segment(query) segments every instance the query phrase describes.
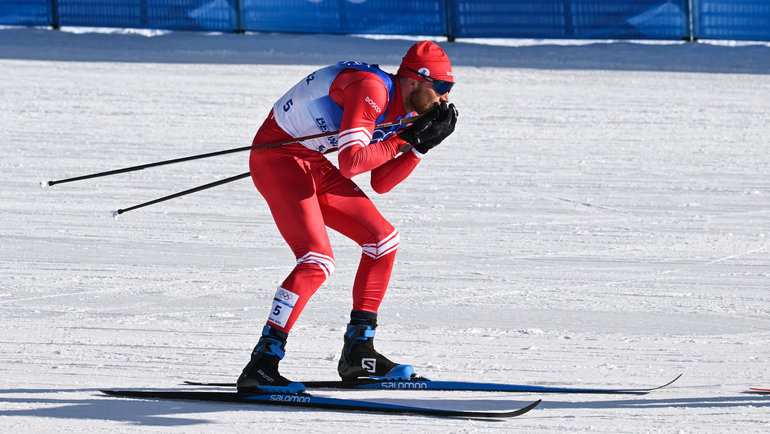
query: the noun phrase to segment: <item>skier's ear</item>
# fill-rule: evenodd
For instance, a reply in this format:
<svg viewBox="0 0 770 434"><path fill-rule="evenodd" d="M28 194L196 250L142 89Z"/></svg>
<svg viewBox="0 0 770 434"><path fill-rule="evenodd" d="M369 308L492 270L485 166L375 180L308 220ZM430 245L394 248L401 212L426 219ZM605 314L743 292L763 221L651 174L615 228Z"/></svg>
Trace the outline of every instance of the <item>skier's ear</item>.
<svg viewBox="0 0 770 434"><path fill-rule="evenodd" d="M402 81L408 90L411 91L419 87L419 85L420 81L410 78L404 77L404 80Z"/></svg>

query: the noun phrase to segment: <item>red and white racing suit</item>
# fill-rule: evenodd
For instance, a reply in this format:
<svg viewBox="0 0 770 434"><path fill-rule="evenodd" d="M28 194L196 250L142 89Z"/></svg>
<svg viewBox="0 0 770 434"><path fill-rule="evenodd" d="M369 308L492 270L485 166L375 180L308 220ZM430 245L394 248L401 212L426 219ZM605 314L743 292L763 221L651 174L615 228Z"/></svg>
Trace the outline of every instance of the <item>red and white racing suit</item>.
<svg viewBox="0 0 770 434"><path fill-rule="evenodd" d="M405 142L392 131L375 131L375 123L391 122L407 115L397 77L385 74L374 66L357 63L341 63L317 71L300 82L278 101L256 134L252 146L286 141L305 135L338 129L340 133L335 137L251 151L249 164L253 182L268 204L279 231L292 250L297 260L296 266L279 287L267 323L288 333L309 299L335 269L335 262L326 226L359 243L363 251L353 287L353 310L377 313L390 278L399 241L399 233L378 211L372 202L350 178L370 170L372 187L378 194L389 191L407 177L420 161L420 154L415 151L399 152ZM322 153L339 148L338 169Z"/></svg>

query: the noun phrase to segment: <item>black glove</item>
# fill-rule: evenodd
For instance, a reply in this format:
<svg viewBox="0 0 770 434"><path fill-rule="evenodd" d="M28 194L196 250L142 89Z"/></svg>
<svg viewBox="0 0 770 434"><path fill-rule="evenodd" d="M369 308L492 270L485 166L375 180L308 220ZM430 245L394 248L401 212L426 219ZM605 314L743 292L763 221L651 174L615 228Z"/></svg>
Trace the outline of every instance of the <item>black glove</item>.
<svg viewBox="0 0 770 434"><path fill-rule="evenodd" d="M399 133L398 136L404 140L412 146L416 146L427 141L433 134L429 131L432 121L438 118L440 114L440 107L438 103L436 103L431 110L422 115L408 127ZM402 152L408 151L409 147L405 146Z"/></svg>
<svg viewBox="0 0 770 434"><path fill-rule="evenodd" d="M440 143L454 131L457 118L458 112L454 105L443 102L440 104L435 104L433 108L419 119L413 123L410 127L398 135L413 146L419 153L424 154Z"/></svg>
<svg viewBox="0 0 770 434"><path fill-rule="evenodd" d="M432 136L433 137L414 148L423 155L429 150L436 146L453 133L459 113L453 103L448 105L443 101L439 107L440 115L433 121L428 129Z"/></svg>

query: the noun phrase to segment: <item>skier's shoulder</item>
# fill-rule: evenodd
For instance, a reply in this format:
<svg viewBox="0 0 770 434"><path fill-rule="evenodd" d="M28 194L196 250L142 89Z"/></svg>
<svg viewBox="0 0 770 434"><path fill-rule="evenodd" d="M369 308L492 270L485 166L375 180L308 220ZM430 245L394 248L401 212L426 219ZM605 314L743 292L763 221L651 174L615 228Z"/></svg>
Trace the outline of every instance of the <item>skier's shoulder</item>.
<svg viewBox="0 0 770 434"><path fill-rule="evenodd" d="M390 98L390 83L385 80L390 77L380 70L379 73L368 68L352 67L346 67L339 72L332 83L330 89L330 94L336 100L341 102L349 98L367 97L376 105L387 105L387 102Z"/></svg>
<svg viewBox="0 0 770 434"><path fill-rule="evenodd" d="M340 62L338 65L341 69L335 78L334 83L342 87L346 87L351 84L356 84L362 86L373 86L389 88L392 81L392 77L383 71L376 65L368 64L360 62Z"/></svg>

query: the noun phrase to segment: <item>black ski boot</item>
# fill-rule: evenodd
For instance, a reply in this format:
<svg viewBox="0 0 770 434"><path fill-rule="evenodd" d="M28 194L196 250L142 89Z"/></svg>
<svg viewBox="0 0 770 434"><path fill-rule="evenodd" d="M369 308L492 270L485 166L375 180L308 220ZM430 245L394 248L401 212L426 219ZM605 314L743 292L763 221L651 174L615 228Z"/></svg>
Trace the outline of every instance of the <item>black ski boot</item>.
<svg viewBox="0 0 770 434"><path fill-rule="evenodd" d="M300 393L306 389L302 383L292 382L279 374L278 369L278 364L285 354L284 349L288 335L284 332L266 325L263 329L261 337L253 351L250 360L237 380L237 389L239 393L252 393L256 392L275 393Z"/></svg>
<svg viewBox="0 0 770 434"><path fill-rule="evenodd" d="M338 367L338 372L343 381L350 381L360 378L369 378L387 380L407 380L415 376L413 366L396 364L380 354L374 349L373 340L377 323L377 314L360 311L351 311L351 318L344 337L344 345Z"/></svg>

